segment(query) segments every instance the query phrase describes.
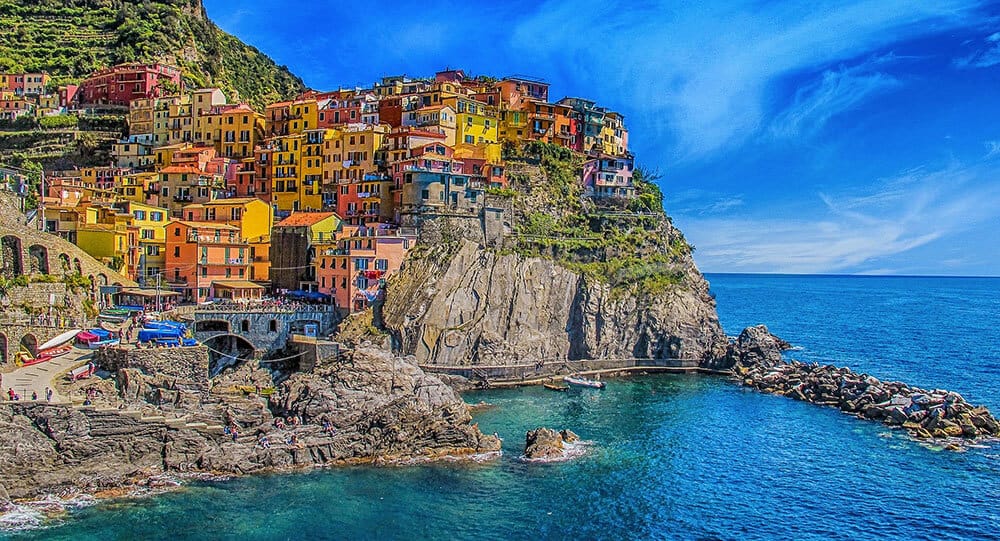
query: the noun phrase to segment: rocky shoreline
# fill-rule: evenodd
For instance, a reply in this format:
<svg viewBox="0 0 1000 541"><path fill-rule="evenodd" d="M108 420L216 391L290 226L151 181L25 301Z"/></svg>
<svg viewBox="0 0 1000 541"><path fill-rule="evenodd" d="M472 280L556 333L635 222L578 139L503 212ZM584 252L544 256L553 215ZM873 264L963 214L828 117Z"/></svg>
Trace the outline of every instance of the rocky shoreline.
<svg viewBox="0 0 1000 541"><path fill-rule="evenodd" d="M391 464L486 456L501 450L498 437L482 434L474 424L468 407L452 389L407 360L374 348L359 348L308 373L293 373L281 382L272 395L226 391L226 381L217 382L214 389L206 389L178 379L146 374L134 368L122 368L106 383L101 407L78 407L30 402L0 404L0 428L9 436L0 440L0 509L13 501L48 495L101 494L115 495L136 488L153 488L149 483L164 475L238 475L346 464ZM245 365L227 377L238 384L272 377L267 371Z"/></svg>
<svg viewBox="0 0 1000 541"><path fill-rule="evenodd" d="M922 440L944 440L949 448L960 449L963 442L1000 438L1000 422L984 407L971 405L958 393L938 389L928 390L895 381L882 381L870 375L857 373L848 368L783 360L781 352L790 348L788 343L774 336L763 325L745 329L735 342L731 358L733 375L743 385L766 393L779 395L819 405L835 407L845 413L907 431L911 437Z"/></svg>

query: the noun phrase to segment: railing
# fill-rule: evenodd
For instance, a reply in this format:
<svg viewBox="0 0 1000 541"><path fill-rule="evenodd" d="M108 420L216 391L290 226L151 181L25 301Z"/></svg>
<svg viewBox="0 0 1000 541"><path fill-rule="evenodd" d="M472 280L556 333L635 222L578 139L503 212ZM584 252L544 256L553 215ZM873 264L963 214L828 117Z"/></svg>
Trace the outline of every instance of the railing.
<svg viewBox="0 0 1000 541"><path fill-rule="evenodd" d="M560 359L541 360L531 364L449 366L428 364L419 366L426 372L460 375L469 379L490 382L514 382L547 378L573 373L612 370L640 370L645 368L663 370L698 371L702 359L646 359L624 358L578 360Z"/></svg>
<svg viewBox="0 0 1000 541"><path fill-rule="evenodd" d="M314 305L302 303L293 303L278 305L268 305L264 303L248 302L242 303L225 303L195 306L193 312L196 316L199 313L287 313L337 313L337 307L332 305Z"/></svg>
<svg viewBox="0 0 1000 541"><path fill-rule="evenodd" d="M0 325L18 325L59 329L78 328L85 325L75 318L50 315L36 315L38 316L4 314L0 316Z"/></svg>

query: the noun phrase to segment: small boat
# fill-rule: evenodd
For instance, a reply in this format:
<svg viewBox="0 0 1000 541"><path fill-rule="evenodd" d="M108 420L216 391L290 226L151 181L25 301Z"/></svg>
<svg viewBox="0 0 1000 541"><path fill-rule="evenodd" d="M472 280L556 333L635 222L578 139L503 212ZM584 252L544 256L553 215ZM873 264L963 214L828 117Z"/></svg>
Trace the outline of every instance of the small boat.
<svg viewBox="0 0 1000 541"><path fill-rule="evenodd" d="M546 383L542 386L547 389L558 392L564 392L568 391L569 387L568 385L558 385L556 384Z"/></svg>
<svg viewBox="0 0 1000 541"><path fill-rule="evenodd" d="M76 337L83 330L77 329L65 332L46 342L38 346L38 350L42 352L49 349L55 348L62 345Z"/></svg>
<svg viewBox="0 0 1000 541"><path fill-rule="evenodd" d="M601 389L605 388L605 383L600 381L592 380L577 376L566 376L562 380L570 385L577 386Z"/></svg>

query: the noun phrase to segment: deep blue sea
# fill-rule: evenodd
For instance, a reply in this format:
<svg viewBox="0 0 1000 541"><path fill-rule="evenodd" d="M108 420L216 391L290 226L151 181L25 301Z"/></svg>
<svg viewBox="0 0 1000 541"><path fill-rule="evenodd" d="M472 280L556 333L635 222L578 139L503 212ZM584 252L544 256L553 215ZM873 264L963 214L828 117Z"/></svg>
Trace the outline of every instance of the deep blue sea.
<svg viewBox="0 0 1000 541"><path fill-rule="evenodd" d="M1000 539L1000 446L957 453L924 448L877 424L857 420L831 409L741 389L723 378L688 374L609 380L607 389L553 393L537 388L481 392L465 396L469 402L489 401L498 408L476 415L481 428L505 437L503 459L483 464L441 464L413 467L335 469L191 485L177 492L139 500L104 503L75 512L56 525L19 535L29 539L499 539ZM802 349L791 353L802 360L830 362L920 386L949 388L1000 413L1000 279L948 278L710 275L722 322L729 335L758 322ZM570 428L592 443L586 455L568 463L527 464L518 460L526 430L539 426Z"/></svg>

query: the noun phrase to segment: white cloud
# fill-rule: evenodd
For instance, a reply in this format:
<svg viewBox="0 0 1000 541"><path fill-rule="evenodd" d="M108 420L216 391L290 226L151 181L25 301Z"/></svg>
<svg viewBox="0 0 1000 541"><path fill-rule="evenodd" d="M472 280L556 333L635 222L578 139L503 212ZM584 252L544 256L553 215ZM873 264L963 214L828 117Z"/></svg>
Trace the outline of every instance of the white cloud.
<svg viewBox="0 0 1000 541"><path fill-rule="evenodd" d="M663 0L643 2L625 9L613 3L572 0L551 0L542 4L532 16L514 25L510 45L543 63L556 66L579 82L576 87L592 89L588 96L625 95L642 106L642 114L632 116L629 123L652 136L669 137L672 156L695 158L745 141L768 125L767 100L772 88L791 74L812 71L868 54L894 42L960 24L975 4L972 0L947 0L919 3L902 0L856 0L848 2L818 2L806 1L775 3L743 2L685 3ZM627 104L606 104L614 108L628 108Z"/></svg>
<svg viewBox="0 0 1000 541"><path fill-rule="evenodd" d="M1000 141L992 140L990 141L986 141L985 143L987 150L986 159L994 158L995 157L1000 156Z"/></svg>
<svg viewBox="0 0 1000 541"><path fill-rule="evenodd" d="M959 68L965 69L986 68L1000 64L1000 31L985 38L983 48L963 57L957 58L953 61L953 65Z"/></svg>
<svg viewBox="0 0 1000 541"><path fill-rule="evenodd" d="M771 130L774 135L781 137L807 136L819 132L831 118L855 107L872 96L884 92L901 84L899 80L885 73L870 70L876 62L869 62L858 66L846 67L826 71L816 80L799 88L789 106L776 117L772 123Z"/></svg>
<svg viewBox="0 0 1000 541"><path fill-rule="evenodd" d="M892 257L985 223L996 223L1000 216L1000 187L996 170L980 166L969 167L954 166L935 171L912 170L879 183L878 187L867 193L829 195L818 194L824 207L807 213L798 213L786 208L761 209L768 217L741 216L731 217L674 216L697 247L696 258L703 270L719 272L775 272L796 273L867 272L890 270ZM769 216L802 216L788 219Z"/></svg>

